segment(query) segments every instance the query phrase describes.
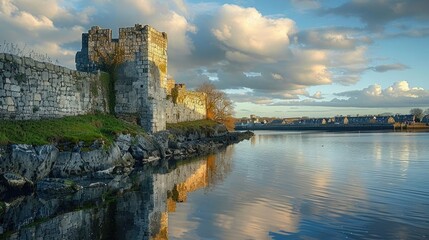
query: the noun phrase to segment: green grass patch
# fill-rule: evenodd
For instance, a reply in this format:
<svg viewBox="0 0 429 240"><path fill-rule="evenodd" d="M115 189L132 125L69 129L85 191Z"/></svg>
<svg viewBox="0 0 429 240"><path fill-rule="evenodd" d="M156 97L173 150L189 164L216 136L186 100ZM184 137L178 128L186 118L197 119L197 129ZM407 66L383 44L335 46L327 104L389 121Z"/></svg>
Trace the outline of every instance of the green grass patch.
<svg viewBox="0 0 429 240"><path fill-rule="evenodd" d="M99 138L109 144L113 141L117 134L124 133L129 133L133 135L138 134L143 134L144 130L139 126L125 122L111 115L97 114L89 115L73 116L55 119L18 121L6 120L0 120L0 144L7 144L11 143L40 145L58 142L72 142L76 143L80 141L87 143L91 143Z"/></svg>
<svg viewBox="0 0 429 240"><path fill-rule="evenodd" d="M212 120L195 120L197 121L192 121L176 123L171 124L167 123L167 129L169 130L190 131L195 131L201 129L210 128L220 124Z"/></svg>

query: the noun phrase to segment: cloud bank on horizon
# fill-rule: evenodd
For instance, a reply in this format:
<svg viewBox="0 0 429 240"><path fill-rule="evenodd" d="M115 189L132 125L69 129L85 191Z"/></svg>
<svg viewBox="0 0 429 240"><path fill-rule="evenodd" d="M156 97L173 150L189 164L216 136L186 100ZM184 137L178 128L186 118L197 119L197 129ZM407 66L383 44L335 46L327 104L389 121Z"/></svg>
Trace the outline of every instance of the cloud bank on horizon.
<svg viewBox="0 0 429 240"><path fill-rule="evenodd" d="M209 80L219 88L225 90L240 107L250 103L263 106L301 106L360 107L372 108L429 107L429 84L427 80L428 70L400 56L401 51L415 50L408 41L429 41L429 0L408 1L404 0L359 0L343 1L293 0L270 4L253 1L149 0L126 0L122 1L102 0L42 0L37 2L30 0L0 0L0 50L5 49L5 43L17 43L23 48L45 53L68 67L74 68L74 55L80 48L81 33L96 25L116 31L121 27L132 26L136 23L149 24L169 35L169 73L179 82L184 82L191 88ZM428 62L427 50L415 47L417 62Z"/></svg>

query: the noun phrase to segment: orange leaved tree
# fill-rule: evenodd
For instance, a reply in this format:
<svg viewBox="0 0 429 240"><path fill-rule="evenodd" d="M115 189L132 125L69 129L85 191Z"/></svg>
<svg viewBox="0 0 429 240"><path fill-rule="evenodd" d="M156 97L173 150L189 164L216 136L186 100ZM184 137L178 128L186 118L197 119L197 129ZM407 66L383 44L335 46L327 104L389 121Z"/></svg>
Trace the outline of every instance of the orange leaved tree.
<svg viewBox="0 0 429 240"><path fill-rule="evenodd" d="M197 91L206 93L207 97L206 108L207 119L213 120L224 124L229 130L233 130L235 123L235 119L233 118L234 108L233 102L229 99L225 93L217 89L213 84L209 83L204 83L195 90Z"/></svg>

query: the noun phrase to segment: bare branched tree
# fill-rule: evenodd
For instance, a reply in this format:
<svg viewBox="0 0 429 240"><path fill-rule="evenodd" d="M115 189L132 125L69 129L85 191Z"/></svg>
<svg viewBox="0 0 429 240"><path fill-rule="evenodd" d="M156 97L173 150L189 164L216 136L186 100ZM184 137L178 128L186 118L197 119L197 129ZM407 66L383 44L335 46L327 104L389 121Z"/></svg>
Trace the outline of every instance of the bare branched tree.
<svg viewBox="0 0 429 240"><path fill-rule="evenodd" d="M207 117L208 119L223 123L231 131L234 127L235 121L233 117L234 110L234 106L233 102L229 99L225 93L217 89L213 84L209 83L204 83L196 89L196 91L203 92L207 94L206 111Z"/></svg>
<svg viewBox="0 0 429 240"><path fill-rule="evenodd" d="M420 122L421 118L422 120L423 114L423 110L419 108L414 108L410 110L410 114L414 115L416 120L416 122Z"/></svg>

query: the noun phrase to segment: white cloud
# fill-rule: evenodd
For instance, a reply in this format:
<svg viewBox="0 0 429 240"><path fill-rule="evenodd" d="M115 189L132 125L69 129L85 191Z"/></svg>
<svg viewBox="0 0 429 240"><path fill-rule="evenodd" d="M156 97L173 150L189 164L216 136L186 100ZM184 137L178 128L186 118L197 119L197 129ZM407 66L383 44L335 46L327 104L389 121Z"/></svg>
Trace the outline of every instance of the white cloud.
<svg viewBox="0 0 429 240"><path fill-rule="evenodd" d="M17 8L15 5L14 6L10 0L1 0L0 3L0 11L1 13L6 15L9 16L14 12L18 9Z"/></svg>
<svg viewBox="0 0 429 240"><path fill-rule="evenodd" d="M278 73L272 73L271 75L273 79L278 80L283 80L284 79L282 75Z"/></svg>
<svg viewBox="0 0 429 240"><path fill-rule="evenodd" d="M243 72L244 75L249 78L250 77L260 77L263 75L259 72Z"/></svg>
<svg viewBox="0 0 429 240"><path fill-rule="evenodd" d="M312 29L301 31L297 34L297 41L301 44L306 48L341 50L353 49L357 46L372 43L372 40L367 35L363 36L361 31L356 29L346 28L320 28L318 29Z"/></svg>
<svg viewBox="0 0 429 240"><path fill-rule="evenodd" d="M332 78L336 82L345 85L351 85L357 83L360 79L362 73L367 70L368 60L366 56L367 52L367 46L360 46L350 51L330 51L329 58L332 59L330 65L331 69L335 72L335 76Z"/></svg>
<svg viewBox="0 0 429 240"><path fill-rule="evenodd" d="M57 60L63 65L74 68L74 57L75 51L63 47L63 46L80 40L80 36L84 28L78 24L82 15L76 15L74 10L64 8L59 5L60 1L48 0L39 2L24 0L18 0L14 1L8 0L0 0L0 34L0 41L3 42L3 51L8 51L12 53L19 53L23 55L37 54L45 57L39 57L38 60L45 60L50 59L53 63ZM69 26L63 26L57 21L63 21L65 17L74 18L76 23ZM14 44L20 51L10 49L11 44Z"/></svg>
<svg viewBox="0 0 429 240"><path fill-rule="evenodd" d="M377 97L382 96L382 90L380 85L376 84L374 85L372 85L367 88L363 90L363 94L368 96L372 96Z"/></svg>
<svg viewBox="0 0 429 240"><path fill-rule="evenodd" d="M311 96L310 97L310 98L317 99L323 99L323 97L321 91L317 91L316 93Z"/></svg>
<svg viewBox="0 0 429 240"><path fill-rule="evenodd" d="M283 18L274 19L265 17L254 8L245 8L235 5L224 4L220 9L217 15L212 32L216 38L226 46L229 52L235 53L229 60L236 61L243 59L247 61L248 57L257 59L261 57L270 60L274 59L277 60L283 58L287 52L290 41L289 36L295 33L295 23L291 19ZM243 55L247 57L242 58ZM240 57L233 57L235 56L242 56Z"/></svg>
<svg viewBox="0 0 429 240"><path fill-rule="evenodd" d="M22 28L27 30L31 30L35 29L35 30L44 28L46 29L50 29L54 28L52 20L47 17L43 15L36 16L26 11L21 10L9 0L2 0L0 7L0 21L4 22L3 21L15 26L16 27Z"/></svg>
<svg viewBox="0 0 429 240"><path fill-rule="evenodd" d="M387 96L394 97L402 97L417 98L421 97L428 96L428 91L425 91L423 88L417 87L410 88L408 82L406 81L399 81L401 82L397 82L393 85L384 90L384 94Z"/></svg>

